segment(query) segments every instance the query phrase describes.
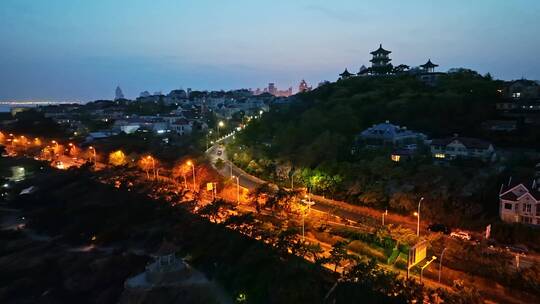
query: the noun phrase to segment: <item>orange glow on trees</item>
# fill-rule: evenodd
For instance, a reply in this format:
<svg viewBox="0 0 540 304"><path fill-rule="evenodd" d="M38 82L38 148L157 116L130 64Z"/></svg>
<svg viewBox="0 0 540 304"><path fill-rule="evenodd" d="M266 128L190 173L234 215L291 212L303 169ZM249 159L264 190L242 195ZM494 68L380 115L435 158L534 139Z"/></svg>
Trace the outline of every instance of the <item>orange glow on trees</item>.
<svg viewBox="0 0 540 304"><path fill-rule="evenodd" d="M42 144L41 140L38 138L34 138L34 141L33 142L35 146L41 146Z"/></svg>
<svg viewBox="0 0 540 304"><path fill-rule="evenodd" d="M4 143L6 139L6 135L5 137L4 133L0 132L0 143Z"/></svg>
<svg viewBox="0 0 540 304"><path fill-rule="evenodd" d="M118 151L111 152L109 155L109 164L113 166L122 166L127 164L127 160L125 154L120 150L116 150Z"/></svg>
<svg viewBox="0 0 540 304"><path fill-rule="evenodd" d="M69 148L68 152L71 157L77 157L79 154L79 150L74 144L70 143L68 144Z"/></svg>
<svg viewBox="0 0 540 304"><path fill-rule="evenodd" d="M151 169L153 171L153 175L156 176L156 172L157 160L153 157L149 155L148 156L142 157L138 162L139 167L146 172L147 178L150 179L150 175L149 173Z"/></svg>
<svg viewBox="0 0 540 304"><path fill-rule="evenodd" d="M174 179L178 179L181 177L183 178L184 188L187 188L187 184L186 175L190 172L191 168L184 162L179 162L173 167L172 172L172 174Z"/></svg>

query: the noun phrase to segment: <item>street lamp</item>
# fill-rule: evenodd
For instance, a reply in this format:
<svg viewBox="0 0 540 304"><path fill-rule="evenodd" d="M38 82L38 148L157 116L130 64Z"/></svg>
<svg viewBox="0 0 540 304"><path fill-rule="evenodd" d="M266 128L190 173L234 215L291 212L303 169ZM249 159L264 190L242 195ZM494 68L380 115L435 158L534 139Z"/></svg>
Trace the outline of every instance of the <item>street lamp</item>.
<svg viewBox="0 0 540 304"><path fill-rule="evenodd" d="M239 180L239 176L232 176L233 179L236 178L237 184L237 203L239 206L240 202L240 191Z"/></svg>
<svg viewBox="0 0 540 304"><path fill-rule="evenodd" d="M431 260L427 262L424 266L421 267L420 278L420 283L422 283L423 273L424 269L435 260L437 259L436 256L432 256Z"/></svg>
<svg viewBox="0 0 540 304"><path fill-rule="evenodd" d="M438 281L440 284L441 280L441 275L442 265L444 254L447 249L446 246L442 251L440 260L439 264L439 268Z"/></svg>
<svg viewBox="0 0 540 304"><path fill-rule="evenodd" d="M212 130L208 130L210 131L206 134L206 150L208 150L209 146L209 140L208 142L209 135L213 134L212 133Z"/></svg>
<svg viewBox="0 0 540 304"><path fill-rule="evenodd" d="M419 201L418 206L418 210L416 216L417 214L417 237L419 237L420 227L420 213L421 203L424 199L424 197L420 197L422 198Z"/></svg>
<svg viewBox="0 0 540 304"><path fill-rule="evenodd" d="M218 124L217 130L218 134L218 140L220 136L219 129L220 131L220 128L224 127L224 123L223 121L219 121Z"/></svg>
<svg viewBox="0 0 540 304"><path fill-rule="evenodd" d="M146 156L146 159L150 161L151 161L152 165L152 169L154 177L154 179L157 179L156 169L155 166L155 160L151 155L147 155L149 156ZM147 175L149 178L148 174Z"/></svg>
<svg viewBox="0 0 540 304"><path fill-rule="evenodd" d="M195 193L196 189L195 189L196 187L196 183L195 168L194 163L191 161L187 161L187 165L192 167L193 177L193 190Z"/></svg>
<svg viewBox="0 0 540 304"><path fill-rule="evenodd" d="M304 242L305 238L305 220L306 212L307 214L310 210L310 207L316 203L310 201L310 196L308 195L303 196L309 200L305 201L307 200L302 200L302 201L305 205L306 206L305 209L302 209L302 239ZM307 213L306 211L307 209Z"/></svg>
<svg viewBox="0 0 540 304"><path fill-rule="evenodd" d="M385 216L388 215L388 211L386 209L384 213L382 213L382 226L386 225L385 224Z"/></svg>
<svg viewBox="0 0 540 304"><path fill-rule="evenodd" d="M94 169L98 168L97 167L96 152L95 148L93 146L89 146L89 150L92 150L93 154L94 164Z"/></svg>

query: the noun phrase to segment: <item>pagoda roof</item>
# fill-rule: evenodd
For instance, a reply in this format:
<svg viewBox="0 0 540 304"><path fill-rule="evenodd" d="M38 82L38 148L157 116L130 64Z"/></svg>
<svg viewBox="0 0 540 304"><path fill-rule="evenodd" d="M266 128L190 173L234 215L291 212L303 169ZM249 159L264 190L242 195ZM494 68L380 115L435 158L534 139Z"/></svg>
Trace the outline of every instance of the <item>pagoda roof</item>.
<svg viewBox="0 0 540 304"><path fill-rule="evenodd" d="M338 75L341 76L351 76L354 75L350 73L347 69L347 67L344 72Z"/></svg>
<svg viewBox="0 0 540 304"><path fill-rule="evenodd" d="M372 52L369 53L373 55L379 54L382 54L387 55L391 53L391 51L385 50L382 46L382 44L380 44L380 47L376 50Z"/></svg>
<svg viewBox="0 0 540 304"><path fill-rule="evenodd" d="M380 57L378 58L374 58L369 61L371 62L389 62L392 60L389 58Z"/></svg>
<svg viewBox="0 0 540 304"><path fill-rule="evenodd" d="M436 64L432 63L430 59L429 59L427 63L423 65L420 65L420 67L425 68L433 68L439 66Z"/></svg>

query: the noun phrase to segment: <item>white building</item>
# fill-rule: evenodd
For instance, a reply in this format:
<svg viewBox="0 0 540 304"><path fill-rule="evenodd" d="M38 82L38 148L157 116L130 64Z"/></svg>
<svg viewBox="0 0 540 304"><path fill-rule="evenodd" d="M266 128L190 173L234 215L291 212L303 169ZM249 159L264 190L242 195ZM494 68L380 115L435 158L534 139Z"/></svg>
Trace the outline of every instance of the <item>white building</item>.
<svg viewBox="0 0 540 304"><path fill-rule="evenodd" d="M455 136L450 138L436 139L432 139L430 146L431 153L434 158L452 160L458 158L473 158L480 159L485 161L494 160L495 156L495 150L492 144L486 141L479 139Z"/></svg>
<svg viewBox="0 0 540 304"><path fill-rule="evenodd" d="M529 184L521 183L513 184L509 183L506 187L503 185L499 194L500 202L500 217L502 221L512 223L519 223L536 225L540 225L540 189L535 181L533 181Z"/></svg>

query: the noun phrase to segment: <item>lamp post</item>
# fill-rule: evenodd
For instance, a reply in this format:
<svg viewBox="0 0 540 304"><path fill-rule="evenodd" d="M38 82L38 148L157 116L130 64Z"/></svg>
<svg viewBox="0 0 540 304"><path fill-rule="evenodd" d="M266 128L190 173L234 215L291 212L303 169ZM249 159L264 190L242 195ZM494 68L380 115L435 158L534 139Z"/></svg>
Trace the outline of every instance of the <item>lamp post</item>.
<svg viewBox="0 0 540 304"><path fill-rule="evenodd" d="M52 140L52 143L55 144L55 148L53 150L53 155L56 156L56 153L59 147L58 142L54 140Z"/></svg>
<svg viewBox="0 0 540 304"><path fill-rule="evenodd" d="M239 176L232 176L233 179L236 179L237 183L237 203L239 206L240 202L240 191L239 180Z"/></svg>
<svg viewBox="0 0 540 304"><path fill-rule="evenodd" d="M382 213L382 226L386 225L385 224L385 217L388 213L388 212L386 209L384 213Z"/></svg>
<svg viewBox="0 0 540 304"><path fill-rule="evenodd" d="M220 132L219 134L220 128L222 128L224 126L224 122L223 121L219 121L218 124L217 128L218 136L218 140L220 137Z"/></svg>
<svg viewBox="0 0 540 304"><path fill-rule="evenodd" d="M305 220L306 212L307 214L310 210L310 207L315 204L312 201L311 203L309 194L307 194L303 197L307 198L307 202L306 200L301 200L305 203L306 207L305 209L302 209L302 239L304 242L305 238Z"/></svg>
<svg viewBox="0 0 540 304"><path fill-rule="evenodd" d="M438 281L440 284L441 280L441 277L442 265L444 254L447 249L446 246L442 251L440 260L439 265Z"/></svg>
<svg viewBox="0 0 540 304"><path fill-rule="evenodd" d="M424 197L421 197L418 204L417 219L417 237L419 237L420 227L420 213L421 203L424 199Z"/></svg>
<svg viewBox="0 0 540 304"><path fill-rule="evenodd" d="M193 177L193 190L195 193L196 189L196 182L195 167L193 162L188 160L187 165L192 167Z"/></svg>
<svg viewBox="0 0 540 304"><path fill-rule="evenodd" d="M213 134L212 133L212 130L208 130L210 131L206 134L206 150L208 150L209 146L209 139L208 141L209 135Z"/></svg>
<svg viewBox="0 0 540 304"><path fill-rule="evenodd" d="M97 167L96 152L95 148L92 145L91 147L90 145L89 150L92 150L94 163L94 169L98 168Z"/></svg>
<svg viewBox="0 0 540 304"><path fill-rule="evenodd" d="M432 259L425 264L425 265L421 267L420 278L420 283L422 283L423 276L423 272L425 268L435 260L438 259L434 256L432 256Z"/></svg>

